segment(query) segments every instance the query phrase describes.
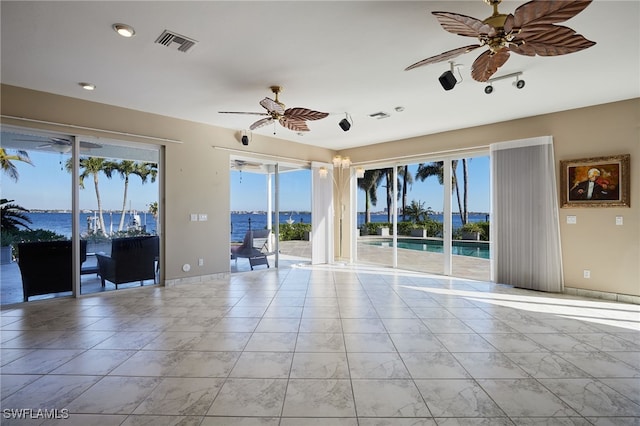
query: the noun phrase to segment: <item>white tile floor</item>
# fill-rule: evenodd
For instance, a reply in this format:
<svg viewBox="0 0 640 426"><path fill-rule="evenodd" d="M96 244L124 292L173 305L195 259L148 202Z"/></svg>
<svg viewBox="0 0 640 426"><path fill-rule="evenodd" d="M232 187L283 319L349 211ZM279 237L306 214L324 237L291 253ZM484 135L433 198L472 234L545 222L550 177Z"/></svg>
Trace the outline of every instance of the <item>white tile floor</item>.
<svg viewBox="0 0 640 426"><path fill-rule="evenodd" d="M640 306L520 290L488 283L376 268L298 266L234 274L226 280L168 288L146 287L80 298L30 303L2 310L1 394L2 424L127 425L337 425L381 426L386 425L640 425ZM30 418L21 420L11 418L12 410ZM68 416L68 419L45 420L46 415Z"/></svg>

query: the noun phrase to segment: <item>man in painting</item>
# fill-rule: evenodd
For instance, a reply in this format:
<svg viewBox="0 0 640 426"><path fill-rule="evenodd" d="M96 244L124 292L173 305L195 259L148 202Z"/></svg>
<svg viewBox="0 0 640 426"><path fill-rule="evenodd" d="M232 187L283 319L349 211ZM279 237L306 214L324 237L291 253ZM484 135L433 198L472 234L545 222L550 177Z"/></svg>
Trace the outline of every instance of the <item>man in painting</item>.
<svg viewBox="0 0 640 426"><path fill-rule="evenodd" d="M570 200L594 200L611 199L607 188L608 182L603 186L605 179L600 179L601 173L599 169L595 168L588 169L587 180L577 183L570 191Z"/></svg>

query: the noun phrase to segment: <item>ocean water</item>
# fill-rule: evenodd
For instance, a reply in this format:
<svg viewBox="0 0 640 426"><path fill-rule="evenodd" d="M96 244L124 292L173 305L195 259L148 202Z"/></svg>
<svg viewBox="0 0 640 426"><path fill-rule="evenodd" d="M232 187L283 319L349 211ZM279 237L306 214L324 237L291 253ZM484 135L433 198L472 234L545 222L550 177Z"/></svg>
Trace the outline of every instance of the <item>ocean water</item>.
<svg viewBox="0 0 640 426"><path fill-rule="evenodd" d="M46 229L63 235L68 238L71 238L72 232L72 214L65 212L31 212L26 214L33 222L28 226L32 229ZM105 226L108 232L118 230L121 214L119 213L109 213L105 212L103 215ZM150 233L155 233L157 228L155 219L150 213L138 212L141 226L146 226L146 230ZM88 230L98 213L83 213L80 214L80 229L82 233ZM125 212L125 220L124 225L126 230L127 225L131 219L131 215Z"/></svg>
<svg viewBox="0 0 640 426"><path fill-rule="evenodd" d="M32 220L31 229L47 229L63 235L70 239L72 234L71 227L71 213L52 212L48 213L42 212L26 214ZM242 241L246 232L249 228L254 229L265 229L267 224L267 213L231 213L230 218L231 233L230 239L235 242ZM311 214L303 212L280 212L280 223L285 223L289 221L311 223ZM104 220L107 231L112 230L117 231L120 219L120 213L104 213ZM156 222L150 213L139 212L141 225L146 226L146 230L151 233L155 233L157 229ZM95 215L94 213L80 213L80 224L81 232L85 232L89 227ZM470 222L485 221L489 215L483 213L479 214L471 214L469 218ZM387 222L387 214L371 214L371 222ZM452 226L455 229L461 226L460 216L454 215ZM358 218L358 227L364 222L364 213L359 213ZM442 221L442 215L432 215L433 220ZM125 228L131 217L126 212L125 217ZM275 214L271 214L274 222L275 222Z"/></svg>

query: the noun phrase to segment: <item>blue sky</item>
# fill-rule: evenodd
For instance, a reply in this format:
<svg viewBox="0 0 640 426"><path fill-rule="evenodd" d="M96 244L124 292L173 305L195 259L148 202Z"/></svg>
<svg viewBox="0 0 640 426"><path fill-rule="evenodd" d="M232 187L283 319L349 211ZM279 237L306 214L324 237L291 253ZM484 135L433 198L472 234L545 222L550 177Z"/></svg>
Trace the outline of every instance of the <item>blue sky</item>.
<svg viewBox="0 0 640 426"><path fill-rule="evenodd" d="M31 151L29 154L35 166L19 162L14 162L20 175L18 182L14 182L5 175L1 175L2 191L2 198L13 199L18 204L28 209L71 209L71 196L70 189L71 175L63 167L68 155ZM231 172L230 180L231 190L231 210L266 210L266 176L246 172ZM281 173L280 211L310 211L311 202L310 191L311 181L310 170ZM489 195L489 157L478 157L469 160L469 207L471 211L488 212L490 204ZM408 195L408 202L418 200L434 210L441 212L443 189L434 176L423 182L413 182ZM127 208L146 212L150 203L157 201L158 184L148 182L143 185L137 176L131 176L130 181ZM117 175L110 179L100 175L100 189L104 210L121 210L124 181ZM80 191L80 209L96 209L96 199L92 180L86 180L85 188ZM380 186L378 194L378 205L372 207L372 211L382 211L386 206L386 189ZM364 211L364 193L358 190L358 211ZM416 164L410 166L410 172L415 173ZM454 211L458 210L454 201Z"/></svg>
<svg viewBox="0 0 640 426"><path fill-rule="evenodd" d="M266 176L245 171L243 172L231 172L231 210L242 211L265 210L267 205L266 194ZM280 175L281 194L280 203L280 211L310 211L311 207L310 188L311 182L310 171L306 170L284 173ZM489 196L489 157L475 157L468 161L469 179L469 210L479 212L489 212L490 203ZM413 200L424 202L424 207L430 207L436 211L443 211L443 187L438 183L437 178L432 177L423 182L415 182L410 188L407 199L409 203ZM373 211L382 211L386 206L386 190L383 186L378 189L378 206L371 207ZM358 211L364 211L364 192L358 191ZM409 169L414 175L418 164L412 164ZM462 179L461 163L459 163L459 179ZM454 211L457 211L457 202L454 200Z"/></svg>
<svg viewBox="0 0 640 426"><path fill-rule="evenodd" d="M70 156L53 153L38 152L33 150L28 153L34 166L18 161L14 162L18 170L19 178L17 182L12 181L3 173L1 177L2 187L2 198L14 200L16 204L28 209L46 209L71 210L71 174L64 169L64 164ZM149 204L158 200L158 183L151 183L149 179L143 186L138 176L130 176L129 182L127 209L131 208L140 211L147 211ZM123 198L124 180L118 175L114 175L111 180L100 174L99 185L103 210L121 210ZM80 208L93 210L97 209L93 179L89 178L85 182L85 188L80 190Z"/></svg>

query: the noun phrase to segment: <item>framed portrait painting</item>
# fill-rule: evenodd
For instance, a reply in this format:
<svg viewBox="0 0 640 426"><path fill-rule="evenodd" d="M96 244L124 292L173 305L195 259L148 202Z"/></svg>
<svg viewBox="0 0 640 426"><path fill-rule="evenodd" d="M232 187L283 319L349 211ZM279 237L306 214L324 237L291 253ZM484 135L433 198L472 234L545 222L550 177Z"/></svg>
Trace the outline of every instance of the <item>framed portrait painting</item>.
<svg viewBox="0 0 640 426"><path fill-rule="evenodd" d="M561 161L560 165L561 173L561 207L630 207L629 193L630 177L629 173L630 161L630 154L605 157L589 158Z"/></svg>

